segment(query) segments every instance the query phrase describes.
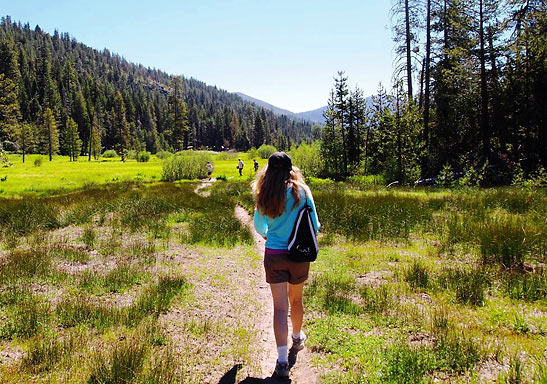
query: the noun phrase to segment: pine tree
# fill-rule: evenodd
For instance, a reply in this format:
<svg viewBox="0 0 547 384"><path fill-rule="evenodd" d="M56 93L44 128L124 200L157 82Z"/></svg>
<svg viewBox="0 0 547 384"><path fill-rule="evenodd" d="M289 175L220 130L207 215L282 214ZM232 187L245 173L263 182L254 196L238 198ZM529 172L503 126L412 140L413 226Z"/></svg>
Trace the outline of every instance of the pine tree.
<svg viewBox="0 0 547 384"><path fill-rule="evenodd" d="M256 114L254 122L253 136L252 144L255 148L259 148L265 141L265 135L264 122L260 114Z"/></svg>
<svg viewBox="0 0 547 384"><path fill-rule="evenodd" d="M334 89L332 89L327 108L324 113L326 123L322 130L321 141L321 155L323 159L324 168L322 172L324 176L330 177L339 178L344 174L343 163L343 154L344 148L342 142L339 121L337 120L336 101L336 97Z"/></svg>
<svg viewBox="0 0 547 384"><path fill-rule="evenodd" d="M129 131L129 125L126 119L125 110L125 105L120 91L117 91L115 99L113 119L114 119L113 124L116 140L116 145L117 151L121 156L122 162L125 162L126 153L128 149Z"/></svg>
<svg viewBox="0 0 547 384"><path fill-rule="evenodd" d="M17 134L17 141L22 152L22 161L24 164L26 155L32 147L34 130L32 125L26 122L22 122L18 127Z"/></svg>
<svg viewBox="0 0 547 384"><path fill-rule="evenodd" d="M49 155L49 161L52 161L53 155L57 154L59 150L59 136L54 114L50 108L46 108L44 112L43 118L42 129L40 140L42 145L43 150Z"/></svg>
<svg viewBox="0 0 547 384"><path fill-rule="evenodd" d="M397 55L396 65L394 77L399 80L403 75L406 80L408 98L408 102L413 102L413 73L415 56L418 51L417 41L416 36L419 22L418 17L420 7L417 0L397 0L392 10L392 14L396 19L395 24L393 28L394 32L394 40L396 43L395 51Z"/></svg>
<svg viewBox="0 0 547 384"><path fill-rule="evenodd" d="M15 140L15 134L20 115L15 85L13 81L5 76L6 75L0 72L0 143L6 139Z"/></svg>
<svg viewBox="0 0 547 384"><path fill-rule="evenodd" d="M179 150L187 148L188 143L188 137L189 127L187 115L187 108L186 104L182 98L182 78L179 76L175 76L170 83L172 90L169 99L168 131L170 134L170 142L173 147Z"/></svg>
<svg viewBox="0 0 547 384"><path fill-rule="evenodd" d="M338 76L335 80L334 91L334 117L341 133L342 143L342 162L343 170L341 175L345 177L348 173L348 158L347 154L348 148L346 136L347 136L347 116L348 112L347 99L349 92L347 84L347 77L345 77L343 71L339 71Z"/></svg>
<svg viewBox="0 0 547 384"><path fill-rule="evenodd" d="M6 36L0 40L0 73L4 74L6 78L11 79L17 88L20 81L21 75L19 70L18 59L18 55L13 41Z"/></svg>
<svg viewBox="0 0 547 384"><path fill-rule="evenodd" d="M90 138L89 144L90 143L89 149L88 160L90 161L92 155L95 160L99 159L102 152L101 140L100 129L95 118L92 118Z"/></svg>
<svg viewBox="0 0 547 384"><path fill-rule="evenodd" d="M73 119L69 117L65 128L63 144L65 153L67 153L69 157L70 161L76 161L81 151L82 142L79 136L77 123Z"/></svg>

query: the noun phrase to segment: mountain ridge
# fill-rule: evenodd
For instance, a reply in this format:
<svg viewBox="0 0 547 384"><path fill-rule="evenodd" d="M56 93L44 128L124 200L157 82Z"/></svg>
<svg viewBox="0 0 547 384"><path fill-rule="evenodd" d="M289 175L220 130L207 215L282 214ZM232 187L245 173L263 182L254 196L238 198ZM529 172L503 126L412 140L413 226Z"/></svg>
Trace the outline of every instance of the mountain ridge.
<svg viewBox="0 0 547 384"><path fill-rule="evenodd" d="M240 96L243 100L251 102L260 107L272 110L275 114L288 116L296 119L300 119L314 123L324 124L323 112L326 110L327 106L323 106L319 108L313 110L296 113L279 107L259 99L253 97L248 95L241 92L235 92L236 95Z"/></svg>
<svg viewBox="0 0 547 384"><path fill-rule="evenodd" d="M106 48L99 50L76 40L68 33L55 31L52 36L37 26L32 30L29 23L14 22L8 15L0 20L0 71L12 82L20 85L16 97L21 121L30 125L37 138L27 150L31 153L41 153L45 151L40 129L44 111L49 108L53 112L59 132L61 155L67 151L67 130L71 119L76 123L82 144L81 154L90 152L92 144L98 141L98 150L113 149L122 150L127 145L132 149L145 149L153 153L163 150L175 151L191 147L220 150L230 148L245 150L267 143L284 150L312 137L311 123L289 115L283 116L244 100L240 96L191 77L177 76L130 61ZM184 100L187 107L187 119L181 129L173 119L173 97ZM129 127L123 138L115 125L115 116ZM0 127L0 138L5 136L14 141L18 140L16 133ZM178 95L174 95L173 83L180 81Z"/></svg>

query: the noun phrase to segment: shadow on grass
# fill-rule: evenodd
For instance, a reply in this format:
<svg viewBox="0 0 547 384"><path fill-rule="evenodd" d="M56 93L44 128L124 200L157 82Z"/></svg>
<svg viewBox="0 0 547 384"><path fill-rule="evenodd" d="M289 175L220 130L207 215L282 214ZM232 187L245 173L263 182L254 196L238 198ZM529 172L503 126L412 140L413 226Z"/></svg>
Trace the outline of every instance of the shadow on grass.
<svg viewBox="0 0 547 384"><path fill-rule="evenodd" d="M278 383L289 384L293 381L289 378L285 378L279 377L275 373L270 377L264 378L248 377L239 382L239 384L274 384ZM244 366L241 364L236 364L227 372L223 376L217 384L236 384L236 379L238 371ZM289 352L289 365L291 369L296 363L298 351L291 349Z"/></svg>

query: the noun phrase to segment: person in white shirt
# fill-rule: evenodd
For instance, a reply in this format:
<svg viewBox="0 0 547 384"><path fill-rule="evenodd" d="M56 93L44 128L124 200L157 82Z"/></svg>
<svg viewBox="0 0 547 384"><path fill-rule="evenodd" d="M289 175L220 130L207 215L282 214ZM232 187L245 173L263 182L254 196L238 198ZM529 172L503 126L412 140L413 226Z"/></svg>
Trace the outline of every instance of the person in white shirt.
<svg viewBox="0 0 547 384"><path fill-rule="evenodd" d="M241 158L238 159L238 164L237 168L239 171L239 175L242 176L242 172L244 165L244 164Z"/></svg>
<svg viewBox="0 0 547 384"><path fill-rule="evenodd" d="M211 162L207 162L207 165L206 166L208 174L209 180L211 180L211 175L213 171L213 164L212 166Z"/></svg>

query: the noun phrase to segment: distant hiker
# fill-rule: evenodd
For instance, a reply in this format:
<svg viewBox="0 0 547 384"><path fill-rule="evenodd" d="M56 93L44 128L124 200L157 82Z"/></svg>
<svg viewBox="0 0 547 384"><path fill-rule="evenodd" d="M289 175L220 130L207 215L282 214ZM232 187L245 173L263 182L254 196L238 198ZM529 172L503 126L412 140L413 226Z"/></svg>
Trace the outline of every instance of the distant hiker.
<svg viewBox="0 0 547 384"><path fill-rule="evenodd" d="M255 173L257 172L259 167L259 163L255 160L257 159L253 159L254 165L254 169Z"/></svg>
<svg viewBox="0 0 547 384"><path fill-rule="evenodd" d="M242 176L242 172L244 165L244 164L241 158L238 158L238 163L237 168L239 171L239 175Z"/></svg>
<svg viewBox="0 0 547 384"><path fill-rule="evenodd" d="M304 348L304 342L307 337L301 329L303 318L303 309L302 298L303 286L308 277L310 262L294 262L288 258L288 241L295 223L298 212L307 204L312 208L311 214L313 225L317 231L320 227L313 198L310 189L305 183L299 169L293 166L290 156L283 152L276 152L270 156L267 166L259 173L253 184L253 189L256 199L256 207L254 215L254 224L256 231L266 239L264 259L264 266L266 274L266 280L270 285L274 308L273 325L278 354L274 373L279 377L289 377L288 349L287 345L288 329L287 315L290 303L292 330L292 349L296 352Z"/></svg>
<svg viewBox="0 0 547 384"><path fill-rule="evenodd" d="M213 164L212 166L211 162L207 162L207 165L206 166L208 174L209 180L211 180L211 175L213 171Z"/></svg>

